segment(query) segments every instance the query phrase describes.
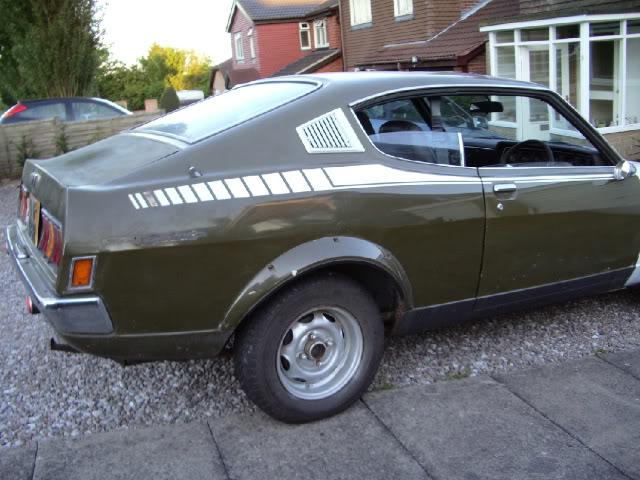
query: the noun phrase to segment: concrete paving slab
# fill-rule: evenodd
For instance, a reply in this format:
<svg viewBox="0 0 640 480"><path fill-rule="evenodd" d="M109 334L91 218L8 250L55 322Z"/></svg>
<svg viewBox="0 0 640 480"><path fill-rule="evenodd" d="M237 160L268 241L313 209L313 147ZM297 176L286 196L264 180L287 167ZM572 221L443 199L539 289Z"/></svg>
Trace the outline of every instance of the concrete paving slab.
<svg viewBox="0 0 640 480"><path fill-rule="evenodd" d="M483 479L528 480L568 479L595 480L624 478L615 469L536 412L498 383L487 377L478 377L469 379L367 394L364 401L425 468L430 475L437 479L454 479L477 480Z"/></svg>
<svg viewBox="0 0 640 480"><path fill-rule="evenodd" d="M595 357L572 362L568 362L552 368L548 367L511 374L497 379L551 420L564 428L586 445L631 477L640 479L640 382L629 374Z"/></svg>
<svg viewBox="0 0 640 480"><path fill-rule="evenodd" d="M36 445L27 447L0 449L0 479L13 480L31 480L33 475L34 467L36 456Z"/></svg>
<svg viewBox="0 0 640 480"><path fill-rule="evenodd" d="M362 404L358 403L346 412L326 420L309 424L293 426L276 422L260 412L250 416L236 416L209 421L230 476L233 480L252 479L347 479L416 479L427 478L426 474L385 428Z"/></svg>
<svg viewBox="0 0 640 480"><path fill-rule="evenodd" d="M640 379L640 350L635 350L626 352L603 354L597 355L602 358L634 376L638 379Z"/></svg>
<svg viewBox="0 0 640 480"><path fill-rule="evenodd" d="M40 443L36 464L34 480L139 480L143 479L164 480L188 479L193 480L215 480L227 478L207 425L202 423L119 431L95 435L78 440L59 440Z"/></svg>

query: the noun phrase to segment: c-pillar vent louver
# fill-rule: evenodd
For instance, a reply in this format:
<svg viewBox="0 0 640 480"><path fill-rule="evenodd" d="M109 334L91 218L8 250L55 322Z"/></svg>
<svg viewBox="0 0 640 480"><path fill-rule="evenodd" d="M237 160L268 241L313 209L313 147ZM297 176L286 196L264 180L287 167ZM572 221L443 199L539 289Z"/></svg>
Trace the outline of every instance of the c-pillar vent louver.
<svg viewBox="0 0 640 480"><path fill-rule="evenodd" d="M364 152L364 149L355 132L341 109L336 109L297 127L298 134L308 153L331 153L354 152Z"/></svg>

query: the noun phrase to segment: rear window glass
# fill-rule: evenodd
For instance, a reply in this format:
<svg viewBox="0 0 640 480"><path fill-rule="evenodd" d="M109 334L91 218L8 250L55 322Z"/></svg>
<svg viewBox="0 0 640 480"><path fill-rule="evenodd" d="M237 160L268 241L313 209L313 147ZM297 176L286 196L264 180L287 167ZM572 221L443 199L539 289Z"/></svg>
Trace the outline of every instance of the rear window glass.
<svg viewBox="0 0 640 480"><path fill-rule="evenodd" d="M191 143L196 142L288 103L316 89L316 84L300 82L271 82L250 85L232 90L179 110L139 127L134 131L143 132L150 132L169 135Z"/></svg>

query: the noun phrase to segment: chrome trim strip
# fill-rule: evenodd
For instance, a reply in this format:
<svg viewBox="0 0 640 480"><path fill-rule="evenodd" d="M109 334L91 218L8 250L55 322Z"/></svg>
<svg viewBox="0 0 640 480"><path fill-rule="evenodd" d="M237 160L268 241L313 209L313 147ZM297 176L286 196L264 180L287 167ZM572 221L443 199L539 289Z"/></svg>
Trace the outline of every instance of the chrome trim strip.
<svg viewBox="0 0 640 480"><path fill-rule="evenodd" d="M523 85L503 84L497 83L493 85L464 84L439 84L425 85L392 89L364 97L349 103L349 107L353 108L358 105L365 102L397 93L401 93L405 92L410 93L416 91L423 90L461 88L476 88L480 89L485 88L491 88L520 90L524 89L540 91L550 91L548 88L523 82Z"/></svg>
<svg viewBox="0 0 640 480"><path fill-rule="evenodd" d="M113 331L112 323L102 299L98 296L93 295L89 296L59 297L35 269L32 258L20 258L17 251L17 246L14 240L18 229L16 225L8 225L6 229L6 241L9 254L20 278L33 302L57 331L64 333L107 334Z"/></svg>
<svg viewBox="0 0 640 480"><path fill-rule="evenodd" d="M482 177L482 181L485 183L502 183L506 182L529 183L547 183L560 182L601 181L615 180L614 175L588 175L574 175L536 176L528 176L516 177L512 176L508 177Z"/></svg>

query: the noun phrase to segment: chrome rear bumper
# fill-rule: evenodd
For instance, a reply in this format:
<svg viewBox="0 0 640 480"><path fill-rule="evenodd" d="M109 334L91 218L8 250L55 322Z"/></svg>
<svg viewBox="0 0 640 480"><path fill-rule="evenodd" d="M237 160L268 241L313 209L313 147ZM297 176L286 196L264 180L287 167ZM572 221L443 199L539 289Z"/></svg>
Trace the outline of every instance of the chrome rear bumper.
<svg viewBox="0 0 640 480"><path fill-rule="evenodd" d="M13 261L17 271L33 303L51 324L54 329L61 334L107 334L113 332L113 325L102 299L98 296L90 295L63 297L58 296L40 269L29 248L21 239L18 226L14 224L6 227L6 234L7 250Z"/></svg>

